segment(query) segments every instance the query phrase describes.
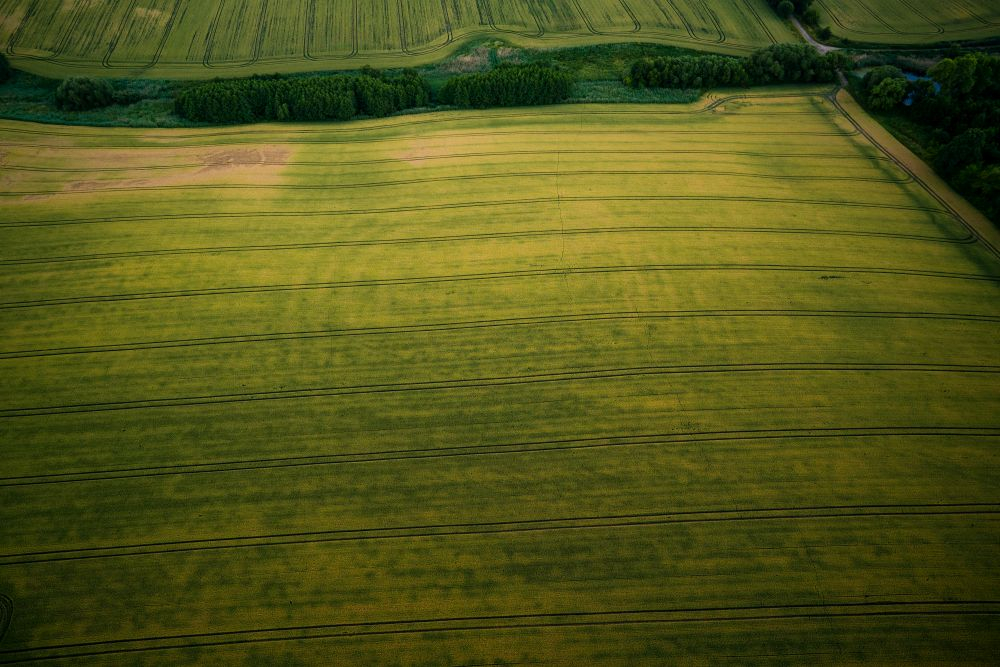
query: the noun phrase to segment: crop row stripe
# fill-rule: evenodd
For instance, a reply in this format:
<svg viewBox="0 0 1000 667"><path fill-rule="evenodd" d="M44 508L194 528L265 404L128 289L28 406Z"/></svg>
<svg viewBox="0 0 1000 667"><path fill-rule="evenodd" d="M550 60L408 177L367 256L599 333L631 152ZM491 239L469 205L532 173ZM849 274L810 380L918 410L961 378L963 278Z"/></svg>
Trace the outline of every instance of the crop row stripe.
<svg viewBox="0 0 1000 667"><path fill-rule="evenodd" d="M422 525L379 528L344 529L174 541L4 554L0 556L0 567L32 564L249 548L295 547L301 545L400 539L412 539L599 529L629 529L668 525L780 521L859 520L869 518L904 518L954 516L1000 516L1000 503L943 503L908 505L853 505L709 510L518 520L490 522Z"/></svg>
<svg viewBox="0 0 1000 667"><path fill-rule="evenodd" d="M950 426L909 426L787 428L715 431L607 436L475 445L454 445L437 447L306 455L192 463L180 463L102 470L52 472L45 474L0 478L0 487L34 486L55 484L94 483L123 479L150 478L198 474L251 473L273 469L341 465L358 465L483 456L502 456L627 447L672 447L696 444L755 443L775 441L812 441L854 439L868 441L881 438L930 438L941 439L1000 438L1000 427Z"/></svg>
<svg viewBox="0 0 1000 667"><path fill-rule="evenodd" d="M0 419L101 412L196 406L280 400L295 400L345 396L512 386L675 375L757 373L899 373L1000 374L1000 366L955 364L775 362L771 363L624 367L560 371L502 376L459 378L407 382L315 387L280 390L140 399L136 400L19 407L0 409Z"/></svg>
<svg viewBox="0 0 1000 667"><path fill-rule="evenodd" d="M60 644L0 651L0 659L7 663L116 655L157 651L336 638L352 638L448 632L491 632L522 629L563 628L691 623L747 623L823 619L827 620L857 618L867 619L924 616L934 617L984 615L993 616L1000 614L1000 602L993 600L911 600L895 602L860 602L829 604L804 603L800 604L612 610L579 610L528 614L362 621L174 635L167 635Z"/></svg>

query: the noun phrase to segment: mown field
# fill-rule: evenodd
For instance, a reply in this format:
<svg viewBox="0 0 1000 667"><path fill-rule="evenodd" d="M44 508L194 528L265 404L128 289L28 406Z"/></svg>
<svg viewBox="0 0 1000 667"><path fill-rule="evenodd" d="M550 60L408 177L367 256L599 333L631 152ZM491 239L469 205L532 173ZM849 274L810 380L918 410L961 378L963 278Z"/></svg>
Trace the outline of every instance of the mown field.
<svg viewBox="0 0 1000 667"><path fill-rule="evenodd" d="M795 38L763 0L706 3L701 0L369 0L218 0L211 2L188 0L0 0L0 45L17 67L49 75L83 73L107 76L147 76L196 77L375 66L406 66L440 59L474 36L494 35L519 45L564 46L641 40L739 54Z"/></svg>
<svg viewBox="0 0 1000 667"><path fill-rule="evenodd" d="M835 35L860 43L911 45L992 38L1000 36L1000 4L993 0L875 0L816 0L815 5L820 13L822 23L829 26Z"/></svg>
<svg viewBox="0 0 1000 667"><path fill-rule="evenodd" d="M12 608L0 664L62 658L58 664L590 664L938 662L991 661L1000 651L1000 262L987 237L888 155L819 89L783 89L746 96L717 95L693 106L581 106L425 115L349 124L148 131L0 124L4 165L0 206L0 443L0 590Z"/></svg>

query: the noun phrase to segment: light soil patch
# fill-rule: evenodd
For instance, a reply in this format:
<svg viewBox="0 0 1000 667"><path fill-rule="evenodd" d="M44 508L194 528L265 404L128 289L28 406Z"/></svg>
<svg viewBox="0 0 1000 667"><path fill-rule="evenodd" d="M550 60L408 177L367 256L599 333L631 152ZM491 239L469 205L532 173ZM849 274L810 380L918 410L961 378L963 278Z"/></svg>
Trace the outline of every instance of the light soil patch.
<svg viewBox="0 0 1000 667"><path fill-rule="evenodd" d="M79 180L68 183L65 190L72 192L92 192L110 189L192 185L192 187L222 182L231 183L276 184L291 152L287 148L262 146L253 148L229 149L203 154L198 159L204 166L195 170L186 170L132 179Z"/></svg>

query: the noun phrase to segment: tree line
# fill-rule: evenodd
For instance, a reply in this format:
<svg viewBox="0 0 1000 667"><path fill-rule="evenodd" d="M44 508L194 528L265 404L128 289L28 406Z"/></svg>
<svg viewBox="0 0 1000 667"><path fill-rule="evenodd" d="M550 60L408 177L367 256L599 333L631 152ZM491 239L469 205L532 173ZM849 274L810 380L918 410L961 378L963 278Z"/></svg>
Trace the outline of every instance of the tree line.
<svg viewBox="0 0 1000 667"><path fill-rule="evenodd" d="M571 74L540 64L502 64L489 72L460 75L449 79L439 92L438 101L443 104L467 108L502 107L551 104L566 100L572 93L575 79Z"/></svg>
<svg viewBox="0 0 1000 667"><path fill-rule="evenodd" d="M0 54L0 83L4 83L11 78L13 71L6 57L2 54Z"/></svg>
<svg viewBox="0 0 1000 667"><path fill-rule="evenodd" d="M218 79L183 89L175 98L175 111L182 117L193 121L219 124L270 121L300 121L345 120L360 116L383 117L402 110L427 106L431 100L430 87L415 70L406 70L398 76L390 77L371 69L364 69L357 76L339 75L306 77L262 76L240 79Z"/></svg>
<svg viewBox="0 0 1000 667"><path fill-rule="evenodd" d="M822 55L809 46L802 44L778 44L756 51L748 59L714 55L687 56L650 59L646 58L633 62L625 73L624 82L633 88L652 87L701 89L722 86L738 86L742 87L783 83L835 82L837 70L849 65L846 58L837 52Z"/></svg>
<svg viewBox="0 0 1000 667"><path fill-rule="evenodd" d="M371 68L363 68L357 76L341 75L291 78L276 76L211 81L184 90L177 96L175 107L178 115L191 120L218 124L289 120L294 121L345 120L359 116L381 117L405 110L429 106L433 103L463 107L487 107L549 104L564 100L571 94L574 80L570 74L542 65L502 64L490 72L455 76L448 80L435 99L430 86L416 70L406 70L398 76L391 77Z"/></svg>
<svg viewBox="0 0 1000 667"><path fill-rule="evenodd" d="M856 87L856 92L864 104L874 110L901 117L921 128L925 144L937 172L995 221L1000 221L1000 57L977 52L942 60L927 71L927 77L909 81L898 67L887 65L871 69Z"/></svg>

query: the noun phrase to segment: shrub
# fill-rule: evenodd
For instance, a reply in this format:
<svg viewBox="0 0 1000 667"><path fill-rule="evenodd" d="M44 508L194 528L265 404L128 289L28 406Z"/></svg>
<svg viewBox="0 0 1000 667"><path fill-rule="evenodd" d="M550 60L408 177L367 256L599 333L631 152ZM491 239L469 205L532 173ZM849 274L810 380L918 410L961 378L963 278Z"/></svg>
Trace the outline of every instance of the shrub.
<svg viewBox="0 0 1000 667"><path fill-rule="evenodd" d="M101 108L111 105L114 100L114 92L111 86L106 80L74 77L65 80L58 86L55 96L55 103L59 109L67 111L82 111Z"/></svg>
<svg viewBox="0 0 1000 667"><path fill-rule="evenodd" d="M790 17L794 12L795 8L793 3L789 0L781 0L776 7L776 12L781 18L786 19Z"/></svg>
<svg viewBox="0 0 1000 667"><path fill-rule="evenodd" d="M890 78L885 78L872 88L868 94L868 103L873 109L880 110L888 110L897 106L903 101L907 94L907 83L905 79L892 77Z"/></svg>

